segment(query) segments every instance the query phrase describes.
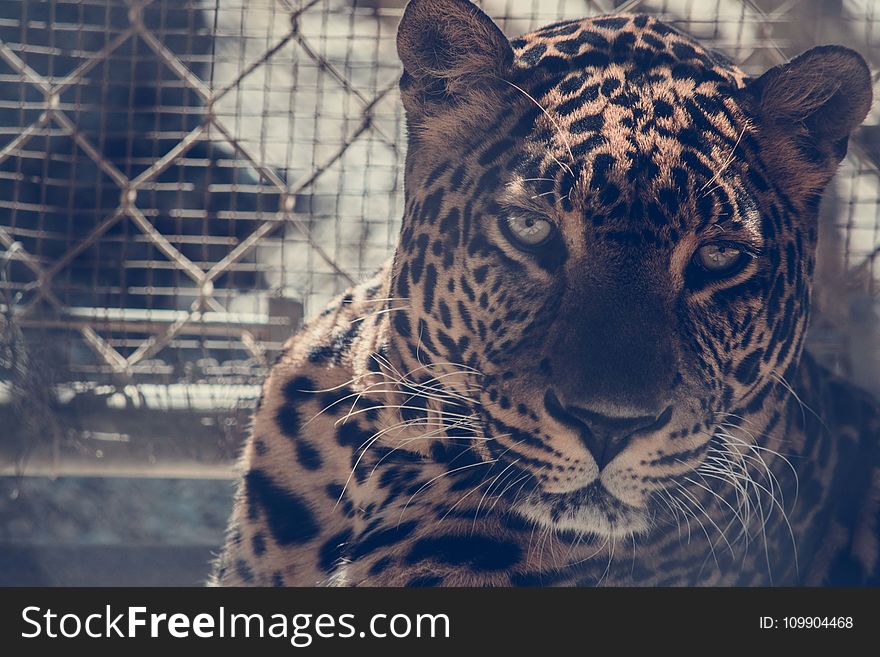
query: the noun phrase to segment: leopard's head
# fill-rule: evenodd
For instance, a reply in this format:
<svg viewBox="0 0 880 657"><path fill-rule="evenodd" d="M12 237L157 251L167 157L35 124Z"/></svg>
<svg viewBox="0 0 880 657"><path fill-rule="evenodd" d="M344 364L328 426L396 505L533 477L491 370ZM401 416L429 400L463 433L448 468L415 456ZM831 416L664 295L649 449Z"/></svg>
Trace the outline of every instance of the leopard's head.
<svg viewBox="0 0 880 657"><path fill-rule="evenodd" d="M454 438L500 475L517 511L540 524L610 537L646 530L653 493L680 484L706 457L721 426L778 413L779 393L798 365L807 324L820 195L846 152L849 134L865 117L872 99L869 71L860 55L843 47L818 47L753 79L717 54L650 16L622 15L555 24L510 42L487 16L467 0L412 0L399 28L398 50L405 69L400 86L408 124L405 218L393 268L391 295L399 308L388 315L396 367L432 390ZM439 439L431 445L436 457L454 452Z"/></svg>

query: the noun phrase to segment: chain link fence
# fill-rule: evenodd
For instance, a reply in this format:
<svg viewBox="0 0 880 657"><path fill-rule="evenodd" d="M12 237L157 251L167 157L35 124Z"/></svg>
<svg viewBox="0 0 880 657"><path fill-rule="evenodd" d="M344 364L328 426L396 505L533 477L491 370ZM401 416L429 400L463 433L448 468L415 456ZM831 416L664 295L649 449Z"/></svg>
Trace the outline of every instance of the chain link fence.
<svg viewBox="0 0 880 657"><path fill-rule="evenodd" d="M186 476L227 476L262 379L284 339L334 295L379 266L394 248L402 207L403 118L397 95L395 33L404 0L0 0L0 427L0 473L156 473ZM817 43L841 43L857 49L880 71L880 19L873 0L592 0L486 0L480 4L512 36L553 21L621 10L654 13L733 58L745 71L756 74ZM832 367L877 391L880 369L877 282L880 271L880 128L874 112L860 131L824 205L812 349Z"/></svg>

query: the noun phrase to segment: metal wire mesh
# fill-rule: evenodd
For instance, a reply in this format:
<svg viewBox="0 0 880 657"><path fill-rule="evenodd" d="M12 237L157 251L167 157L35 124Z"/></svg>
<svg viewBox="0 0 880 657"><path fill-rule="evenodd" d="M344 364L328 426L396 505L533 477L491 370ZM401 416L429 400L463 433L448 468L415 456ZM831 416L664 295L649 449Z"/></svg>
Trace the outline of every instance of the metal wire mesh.
<svg viewBox="0 0 880 657"><path fill-rule="evenodd" d="M259 382L284 338L335 294L380 265L394 247L402 203L403 121L396 88L399 71L393 39L403 0L0 0L0 373L0 415L11 412L17 438L0 441L0 454L19 462L40 434L57 465L74 454L87 459L102 458L118 444L147 461L227 462L242 432L246 416L232 412L256 398ZM873 0L554 0L486 0L480 4L511 36L556 20L617 11L654 12L733 58L748 72L757 73L817 43L838 42L858 49L876 69L880 63L880 20ZM825 204L813 349L840 371L876 388L880 363L876 296L880 239L880 130L874 113L859 133ZM198 411L191 425L155 418L173 411ZM205 427L205 442L198 450L183 444ZM147 425L153 427L150 439L133 437ZM106 419L111 409L128 419Z"/></svg>

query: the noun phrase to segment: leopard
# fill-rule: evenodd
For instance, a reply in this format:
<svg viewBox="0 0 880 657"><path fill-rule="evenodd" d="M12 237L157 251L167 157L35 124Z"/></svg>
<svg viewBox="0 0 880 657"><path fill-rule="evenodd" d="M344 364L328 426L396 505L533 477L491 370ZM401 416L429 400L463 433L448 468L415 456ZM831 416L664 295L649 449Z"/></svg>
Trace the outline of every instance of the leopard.
<svg viewBox="0 0 880 657"><path fill-rule="evenodd" d="M729 59L650 14L616 14L559 22L510 41L483 11L467 0L410 0L396 33L407 134L402 225L394 254L378 273L342 294L288 341L266 380L241 457L231 519L209 583L220 586L774 586L877 585L880 581L880 410L873 396L823 367L806 349L821 198L872 104L871 72L861 55L842 45L819 46L755 76L746 75Z"/></svg>

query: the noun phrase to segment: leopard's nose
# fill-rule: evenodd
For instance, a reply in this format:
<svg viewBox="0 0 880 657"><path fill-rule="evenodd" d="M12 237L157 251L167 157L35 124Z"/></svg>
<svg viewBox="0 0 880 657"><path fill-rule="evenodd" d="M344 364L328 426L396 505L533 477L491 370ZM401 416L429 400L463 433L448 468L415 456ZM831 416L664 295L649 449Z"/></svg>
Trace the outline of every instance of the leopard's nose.
<svg viewBox="0 0 880 657"><path fill-rule="evenodd" d="M668 406L659 413L620 415L609 415L574 405L564 405L552 390L545 394L545 406L554 418L579 430L581 439L592 454L600 471L628 446L634 436L639 434L658 430L670 422L672 414L672 405Z"/></svg>

